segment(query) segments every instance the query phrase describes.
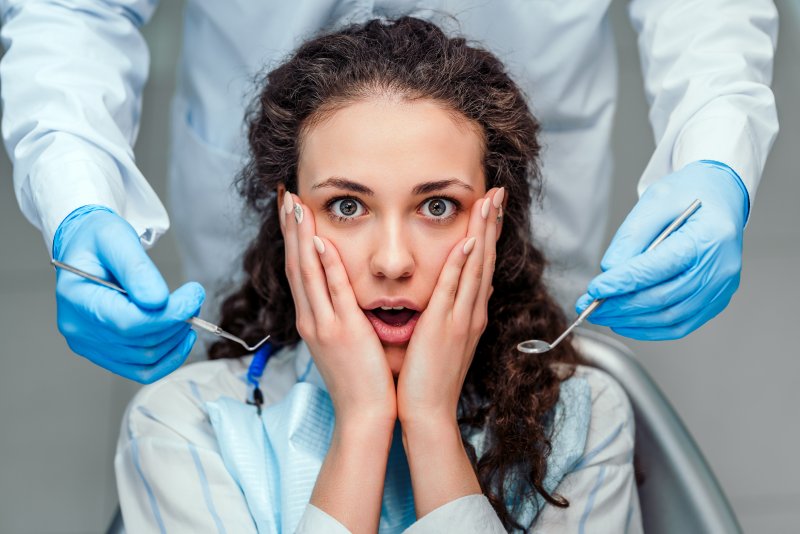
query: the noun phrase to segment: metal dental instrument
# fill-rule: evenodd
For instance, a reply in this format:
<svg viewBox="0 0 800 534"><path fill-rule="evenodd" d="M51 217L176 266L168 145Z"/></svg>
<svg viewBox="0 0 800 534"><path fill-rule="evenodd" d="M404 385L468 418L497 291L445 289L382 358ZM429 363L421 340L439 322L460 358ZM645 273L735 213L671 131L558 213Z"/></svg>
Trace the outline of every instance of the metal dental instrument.
<svg viewBox="0 0 800 534"><path fill-rule="evenodd" d="M271 335L268 335L263 339L253 346L249 346L245 341L223 330L218 326L214 324L197 317L193 317L186 320L186 322L196 327L221 337L228 339L237 343L244 347L249 352L255 351L269 339ZM56 267L61 268L72 273L119 292L123 294L127 294L126 290L112 283L62 262L53 259L50 263Z"/></svg>
<svg viewBox="0 0 800 534"><path fill-rule="evenodd" d="M561 335L551 344L541 340L529 340L522 342L517 345L517 350L524 353L533 354L539 354L547 352L555 347L569 335L573 329L577 327L603 303L605 299L595 299ZM701 206L701 201L697 198L689 207L668 226L659 235L644 252L648 252L660 244L664 239L679 227Z"/></svg>

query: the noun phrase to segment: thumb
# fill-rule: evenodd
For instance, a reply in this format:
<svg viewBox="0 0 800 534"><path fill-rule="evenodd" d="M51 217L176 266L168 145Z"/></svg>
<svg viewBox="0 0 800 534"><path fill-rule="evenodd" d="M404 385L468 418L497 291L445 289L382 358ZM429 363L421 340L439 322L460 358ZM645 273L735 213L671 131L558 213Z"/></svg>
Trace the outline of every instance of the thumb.
<svg viewBox="0 0 800 534"><path fill-rule="evenodd" d="M111 272L114 277L127 292L132 301L139 307L150 310L162 309L168 303L169 289L160 272L144 250L136 233L132 226L116 215L112 215L113 218L106 227L96 234L97 257L104 267Z"/></svg>
<svg viewBox="0 0 800 534"><path fill-rule="evenodd" d="M662 231L685 209L675 206L665 198L663 194L652 193L649 189L634 207L619 228L613 238L601 261L601 270L606 271L622 264L645 251L658 235Z"/></svg>

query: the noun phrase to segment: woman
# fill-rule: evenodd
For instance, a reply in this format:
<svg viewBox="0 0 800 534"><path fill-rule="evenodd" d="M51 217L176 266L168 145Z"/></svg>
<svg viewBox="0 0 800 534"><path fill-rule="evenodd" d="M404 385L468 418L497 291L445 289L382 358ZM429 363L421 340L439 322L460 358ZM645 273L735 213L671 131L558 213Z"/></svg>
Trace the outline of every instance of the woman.
<svg viewBox="0 0 800 534"><path fill-rule="evenodd" d="M245 282L222 305L222 328L253 342L269 331L271 345L252 359L225 341L211 347L213 361L192 365L139 392L126 413L116 459L121 506L128 530L359 532L502 532L508 530L639 532L641 524L632 464L633 424L631 408L619 385L602 372L583 365L569 342L536 358L516 352L516 342L533 337L552 340L564 327L566 321L542 284L543 257L531 242L529 209L539 187L537 125L520 92L495 57L418 19L404 18L393 22L373 21L309 41L268 77L249 117L251 157L239 184L261 226L244 259Z"/></svg>

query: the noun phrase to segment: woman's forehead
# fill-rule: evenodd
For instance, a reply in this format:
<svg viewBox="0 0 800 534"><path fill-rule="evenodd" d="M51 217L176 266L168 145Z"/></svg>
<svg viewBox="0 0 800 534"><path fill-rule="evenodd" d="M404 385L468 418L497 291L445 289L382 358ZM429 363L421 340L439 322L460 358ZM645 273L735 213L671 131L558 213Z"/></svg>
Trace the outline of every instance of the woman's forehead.
<svg viewBox="0 0 800 534"><path fill-rule="evenodd" d="M478 195L486 191L483 167L483 138L478 128L431 100L406 100L377 98L357 102L337 110L304 132L298 167L299 187L301 194L320 190L323 183L339 185L343 179L363 184L375 193L385 192L410 194L423 183L450 181L453 189L472 190Z"/></svg>

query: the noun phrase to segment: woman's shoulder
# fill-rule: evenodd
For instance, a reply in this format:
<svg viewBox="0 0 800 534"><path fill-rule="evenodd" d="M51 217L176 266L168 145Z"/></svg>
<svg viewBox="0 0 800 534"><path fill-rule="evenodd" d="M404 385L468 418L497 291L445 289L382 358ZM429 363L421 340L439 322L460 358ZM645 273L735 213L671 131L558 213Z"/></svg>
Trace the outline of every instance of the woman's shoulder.
<svg viewBox="0 0 800 534"><path fill-rule="evenodd" d="M206 425L207 415L205 411L204 403L225 396L244 399L247 392L247 385L243 378L246 373L249 359L237 358L193 363L185 366L156 382L140 389L130 402L123 420L123 435L134 436L160 435L164 433L177 434L187 437L197 435L197 431Z"/></svg>
<svg viewBox="0 0 800 534"><path fill-rule="evenodd" d="M187 365L154 383L143 387L130 401L123 420L122 436L137 436L180 435L192 441L191 437L203 440L211 432L205 403L227 397L244 402L249 394L246 376L252 356L198 362ZM287 348L277 352L271 357L261 383L267 406L277 400L284 391L285 385L294 382L293 361L294 351Z"/></svg>
<svg viewBox="0 0 800 534"><path fill-rule="evenodd" d="M582 463L591 462L597 455L605 459L618 456L625 457L632 453L634 445L634 416L631 404L624 389L618 381L604 371L590 366L580 365L575 368L574 378L585 380L589 387L591 399L591 416L584 455Z"/></svg>
<svg viewBox="0 0 800 534"><path fill-rule="evenodd" d="M632 413L630 402L624 389L618 381L606 372L598 368L586 365L576 365L574 377L585 379L590 388L592 401L593 410L599 408L606 410L612 410L616 412Z"/></svg>

